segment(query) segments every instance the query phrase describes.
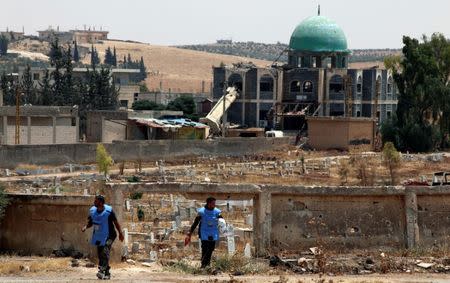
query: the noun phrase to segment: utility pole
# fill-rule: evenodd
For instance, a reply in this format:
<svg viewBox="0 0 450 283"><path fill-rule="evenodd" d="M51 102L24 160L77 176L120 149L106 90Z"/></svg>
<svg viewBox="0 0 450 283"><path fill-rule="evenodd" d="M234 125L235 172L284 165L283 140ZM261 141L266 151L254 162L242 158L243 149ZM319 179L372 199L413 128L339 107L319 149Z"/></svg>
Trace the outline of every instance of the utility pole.
<svg viewBox="0 0 450 283"><path fill-rule="evenodd" d="M381 79L377 79L376 81L375 92L374 102L372 110L372 118L376 118L378 122L378 118L379 119L377 115L378 111L378 106L380 93L381 87Z"/></svg>
<svg viewBox="0 0 450 283"><path fill-rule="evenodd" d="M17 85L15 90L16 102L16 113L15 132L15 144L18 145L20 144L20 124L21 120L20 115L20 96L19 86Z"/></svg>

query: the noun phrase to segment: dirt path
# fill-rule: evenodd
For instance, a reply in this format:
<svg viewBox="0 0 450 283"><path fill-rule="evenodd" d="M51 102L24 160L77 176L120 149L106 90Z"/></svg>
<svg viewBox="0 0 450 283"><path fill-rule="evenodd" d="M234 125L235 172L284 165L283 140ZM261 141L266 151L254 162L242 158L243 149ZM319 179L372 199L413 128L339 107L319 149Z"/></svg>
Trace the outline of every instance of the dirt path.
<svg viewBox="0 0 450 283"><path fill-rule="evenodd" d="M401 282L416 283L434 282L438 283L443 282L450 282L450 275L432 274L390 274L382 275L378 274L361 276L331 276L309 275L264 275L244 276L234 277L234 281L230 280L233 278L226 274L222 274L217 276L198 276L152 270L138 267L132 268L125 268L113 270L112 282L235 282L258 282L262 283L277 282L312 282L335 283L339 282L346 283L362 282L367 283L390 282ZM14 276L0 277L0 282L99 282L95 276L96 269L82 268L76 268L59 272L22 274L18 276Z"/></svg>

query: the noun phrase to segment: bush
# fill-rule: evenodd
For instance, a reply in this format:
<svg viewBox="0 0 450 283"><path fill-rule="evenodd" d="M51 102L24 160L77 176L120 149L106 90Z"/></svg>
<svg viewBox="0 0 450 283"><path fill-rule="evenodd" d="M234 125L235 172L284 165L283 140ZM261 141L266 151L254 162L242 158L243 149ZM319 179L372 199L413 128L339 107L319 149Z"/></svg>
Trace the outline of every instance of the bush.
<svg viewBox="0 0 450 283"><path fill-rule="evenodd" d="M143 221L145 216L145 214L141 207L138 207L137 214L138 219L139 221Z"/></svg>
<svg viewBox="0 0 450 283"><path fill-rule="evenodd" d="M395 181L395 172L396 170L399 166L401 161L399 152L397 150L392 142L388 142L384 144L383 151L383 160L385 164L385 165L389 171L390 177L390 181L391 185L394 185Z"/></svg>
<svg viewBox="0 0 450 283"><path fill-rule="evenodd" d="M127 182L134 183L139 182L141 181L139 177L134 175L132 176L127 178Z"/></svg>
<svg viewBox="0 0 450 283"><path fill-rule="evenodd" d="M143 194L142 192L135 192L131 194L130 198L134 200L137 200L142 198Z"/></svg>
<svg viewBox="0 0 450 283"><path fill-rule="evenodd" d="M165 110L166 108L165 106L152 101L146 100L138 100L140 101L135 101L132 106L132 109L135 110Z"/></svg>
<svg viewBox="0 0 450 283"><path fill-rule="evenodd" d="M7 197L3 186L0 186L0 223L5 213L6 208L9 202Z"/></svg>
<svg viewBox="0 0 450 283"><path fill-rule="evenodd" d="M102 144L98 144L97 146L96 153L96 159L99 170L100 173L104 173L105 176L107 176L110 167L113 163L113 161L111 157L107 152L105 148Z"/></svg>

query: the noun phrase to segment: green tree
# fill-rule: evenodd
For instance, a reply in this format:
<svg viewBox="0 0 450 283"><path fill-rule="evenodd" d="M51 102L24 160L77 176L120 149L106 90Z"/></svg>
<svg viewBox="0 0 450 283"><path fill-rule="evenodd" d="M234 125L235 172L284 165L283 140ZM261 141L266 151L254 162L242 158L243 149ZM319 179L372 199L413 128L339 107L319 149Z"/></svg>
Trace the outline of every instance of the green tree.
<svg viewBox="0 0 450 283"><path fill-rule="evenodd" d="M15 91L13 87L12 86L14 82L14 78L10 75L7 75L4 71L3 73L0 80L0 86L3 92L3 101L4 105L15 105Z"/></svg>
<svg viewBox="0 0 450 283"><path fill-rule="evenodd" d="M114 45L113 52L113 63L112 65L116 67L117 67L117 59L116 48Z"/></svg>
<svg viewBox="0 0 450 283"><path fill-rule="evenodd" d="M104 64L112 66L114 65L114 59L113 54L110 47L108 47L105 51L105 53Z"/></svg>
<svg viewBox="0 0 450 283"><path fill-rule="evenodd" d="M63 94L64 88L64 84L63 69L65 64L64 57L64 52L63 48L59 44L58 39L57 37L52 41L49 56L51 66L55 68L51 73L51 79L53 82L51 85L52 97L52 101L50 101L51 105L62 105L64 99Z"/></svg>
<svg viewBox="0 0 450 283"><path fill-rule="evenodd" d="M46 105L51 105L53 100L53 95L52 88L50 82L50 74L48 70L46 70L43 78L41 82L40 83L40 100L39 104Z"/></svg>
<svg viewBox="0 0 450 283"><path fill-rule="evenodd" d="M184 95L178 97L172 101L171 100L167 106L167 110L180 111L184 111L182 112L186 115L190 115L195 113L196 107L194 99L190 96Z"/></svg>
<svg viewBox="0 0 450 283"><path fill-rule="evenodd" d="M135 110L165 110L166 108L164 105L156 103L156 102L145 100L138 100L140 101L135 101L132 106L132 109Z"/></svg>
<svg viewBox="0 0 450 283"><path fill-rule="evenodd" d="M8 46L9 44L9 40L3 35L1 35L0 38L0 56L4 56L7 55Z"/></svg>
<svg viewBox="0 0 450 283"><path fill-rule="evenodd" d="M401 162L400 154L399 153L392 142L388 142L384 144L383 151L383 160L385 165L389 172L390 178L390 184L394 186L395 180L395 176L396 170L399 166Z"/></svg>
<svg viewBox="0 0 450 283"><path fill-rule="evenodd" d="M144 62L142 55L139 63L139 71L140 69L139 77L139 81L144 81L147 77L147 71L146 67L144 63Z"/></svg>
<svg viewBox="0 0 450 283"><path fill-rule="evenodd" d="M403 38L403 58L388 58L386 66L392 70L394 79L398 89L399 95L396 115L397 119L394 126L399 129L398 141L387 139L383 136L384 141L394 142L402 151L430 151L443 143L444 138L450 131L450 88L449 84L450 66L450 42L441 34L433 34L430 39L424 36L422 41L408 37Z"/></svg>
<svg viewBox="0 0 450 283"><path fill-rule="evenodd" d="M36 104L37 102L37 98L35 95L35 90L34 83L32 78L31 69L29 65L27 65L22 76L20 83L21 88L25 96L21 99L23 99L25 103Z"/></svg>
<svg viewBox="0 0 450 283"><path fill-rule="evenodd" d="M78 63L80 61L80 57L78 49L77 43L75 40L74 45L74 49L73 58L74 62Z"/></svg>
<svg viewBox="0 0 450 283"><path fill-rule="evenodd" d="M9 201L7 197L3 186L0 185L0 223L4 216L7 205L8 207Z"/></svg>
<svg viewBox="0 0 450 283"><path fill-rule="evenodd" d="M109 155L105 148L102 144L98 144L96 150L96 157L97 165L99 169L99 172L104 174L106 178L108 174L109 170L113 163L112 157Z"/></svg>
<svg viewBox="0 0 450 283"><path fill-rule="evenodd" d="M91 47L91 58L90 62L92 67L95 69L95 68L99 63L100 65L100 61L97 50L95 49L93 45Z"/></svg>

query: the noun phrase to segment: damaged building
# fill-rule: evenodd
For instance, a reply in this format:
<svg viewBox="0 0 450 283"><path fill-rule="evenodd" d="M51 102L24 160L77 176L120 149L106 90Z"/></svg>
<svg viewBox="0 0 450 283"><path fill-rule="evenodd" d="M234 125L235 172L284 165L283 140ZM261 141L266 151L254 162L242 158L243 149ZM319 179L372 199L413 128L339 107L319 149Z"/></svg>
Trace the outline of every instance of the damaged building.
<svg viewBox="0 0 450 283"><path fill-rule="evenodd" d="M227 121L232 123L254 127L262 127L286 130L300 130L305 122L305 116L333 116L374 118L381 122L387 119L396 111L397 103L397 91L391 72L380 68L362 69L355 69L349 68L349 57L351 53L347 46L347 40L343 31L335 22L323 16L318 15L308 18L297 26L291 36L288 52L288 63L283 65L276 64L265 68L259 68L252 64L237 63L232 66L213 67L213 98L216 103L224 93L225 86L236 86L239 92L239 97L228 110Z"/></svg>

